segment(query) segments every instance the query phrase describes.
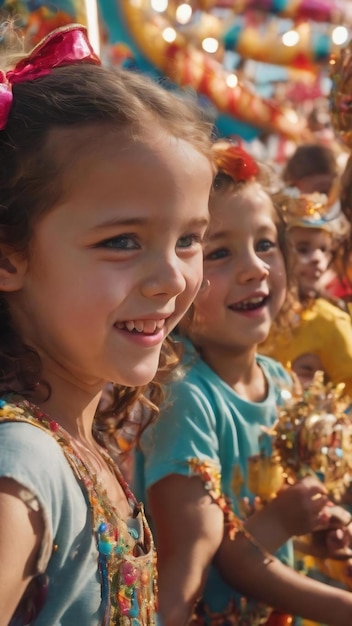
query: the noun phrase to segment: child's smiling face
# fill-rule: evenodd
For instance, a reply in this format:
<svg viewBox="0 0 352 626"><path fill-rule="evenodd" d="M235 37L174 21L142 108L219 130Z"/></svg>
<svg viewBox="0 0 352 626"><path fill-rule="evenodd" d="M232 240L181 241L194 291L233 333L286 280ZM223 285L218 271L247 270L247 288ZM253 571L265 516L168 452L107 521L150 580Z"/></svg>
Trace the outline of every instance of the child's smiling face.
<svg viewBox="0 0 352 626"><path fill-rule="evenodd" d="M64 376L73 386L94 389L107 381L133 386L148 383L156 373L162 341L184 314L196 294L202 279L202 239L208 223L208 200L212 177L212 168L207 158L185 141L176 139L156 125L133 143L106 130L96 137L96 149L81 155L78 166L66 186L66 194L53 209L40 218L35 228L30 259L19 266L22 283L16 293L8 295L15 301L16 324L27 344L34 347L41 356L46 377Z"/></svg>
<svg viewBox="0 0 352 626"><path fill-rule="evenodd" d="M195 315L192 330L196 343L202 346L203 354L206 346L211 350L252 350L256 345L266 339L273 321L283 304L286 293L286 274L283 256L279 246L277 227L275 221L275 211L269 197L257 183L253 183L236 191L232 189L215 194L210 204L211 219L204 254L204 278L209 280L210 284L209 288L199 293L194 304Z"/></svg>

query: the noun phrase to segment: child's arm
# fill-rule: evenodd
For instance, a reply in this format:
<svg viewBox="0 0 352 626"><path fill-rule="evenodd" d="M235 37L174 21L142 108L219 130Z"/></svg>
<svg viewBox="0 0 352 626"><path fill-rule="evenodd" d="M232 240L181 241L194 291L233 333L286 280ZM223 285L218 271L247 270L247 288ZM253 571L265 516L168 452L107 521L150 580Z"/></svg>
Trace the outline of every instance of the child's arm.
<svg viewBox="0 0 352 626"><path fill-rule="evenodd" d="M225 537L214 560L221 574L226 581L241 592L278 609L286 613L296 615L331 626L350 626L352 622L352 594L337 588L316 581L300 574L293 569L284 565L274 557L267 558L240 532L232 543L229 537Z"/></svg>
<svg viewBox="0 0 352 626"><path fill-rule="evenodd" d="M190 478L174 474L166 477L153 485L148 491L149 502L156 536L158 559L159 612L163 626L183 626L187 624L195 601L199 597L206 578L208 567L221 543L224 530L223 512L213 501L204 489L204 485L198 477Z"/></svg>
<svg viewBox="0 0 352 626"><path fill-rule="evenodd" d="M157 541L159 580L159 612L164 626L182 626L187 623L195 601L200 595L207 573L208 568L224 538L224 519L223 512L207 493L201 480L197 477L189 478L184 476L172 474L155 483L148 491L149 500ZM293 534L309 532L315 524L324 500L325 489L316 479L309 479L287 490L289 494L282 493L282 506L277 506L276 500L248 519L248 527L254 538L270 551L275 550ZM228 545L229 569L234 570L241 578L242 561L236 550L243 551L243 535L239 533ZM255 554L255 558L251 557L248 565L252 577L256 576L257 561L261 561ZM315 513L306 513L306 505L320 501L321 505L314 504ZM295 512L291 517L288 513L288 497ZM243 557L248 558L253 547L248 541L248 554ZM317 500L311 500L316 494L323 495ZM255 593L250 590L247 594L255 597Z"/></svg>
<svg viewBox="0 0 352 626"><path fill-rule="evenodd" d="M7 626L18 604L35 572L39 549L42 539L44 530L42 516L39 511L32 511L18 496L18 484L13 480L6 478L0 478L0 510L1 514L0 533L0 604L1 608L0 615L0 626Z"/></svg>

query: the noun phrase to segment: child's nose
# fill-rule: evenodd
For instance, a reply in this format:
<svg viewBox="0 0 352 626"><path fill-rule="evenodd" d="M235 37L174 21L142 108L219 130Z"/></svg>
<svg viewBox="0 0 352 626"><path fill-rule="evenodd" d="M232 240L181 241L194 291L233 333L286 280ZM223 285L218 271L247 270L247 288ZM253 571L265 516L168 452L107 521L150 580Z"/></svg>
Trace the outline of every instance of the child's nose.
<svg viewBox="0 0 352 626"><path fill-rule="evenodd" d="M241 282L247 282L255 280L259 281L264 280L268 277L269 273L269 268L267 264L259 257L253 253L248 253L242 260L241 264L238 265L238 277Z"/></svg>
<svg viewBox="0 0 352 626"><path fill-rule="evenodd" d="M328 258L326 252L325 252L320 249L316 249L312 251L311 256L311 262L321 265L327 265L328 263Z"/></svg>
<svg viewBox="0 0 352 626"><path fill-rule="evenodd" d="M177 258L164 258L162 261L159 257L159 261L146 268L145 278L142 282L142 291L145 296L150 297L165 295L169 297L175 297L184 291L186 287L186 279L180 260Z"/></svg>

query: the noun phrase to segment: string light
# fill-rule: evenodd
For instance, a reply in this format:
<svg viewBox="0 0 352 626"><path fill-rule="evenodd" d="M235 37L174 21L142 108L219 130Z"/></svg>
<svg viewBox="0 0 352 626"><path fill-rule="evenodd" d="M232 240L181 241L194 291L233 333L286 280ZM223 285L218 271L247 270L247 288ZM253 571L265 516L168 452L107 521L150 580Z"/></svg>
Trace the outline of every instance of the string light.
<svg viewBox="0 0 352 626"><path fill-rule="evenodd" d="M227 86L231 88L235 88L237 86L238 82L238 77L235 75L237 74L229 74L226 78L226 82Z"/></svg>
<svg viewBox="0 0 352 626"><path fill-rule="evenodd" d="M188 23L190 20L192 16L192 7L188 4L184 3L180 5L179 5L176 10L176 19L179 23L183 25Z"/></svg>
<svg viewBox="0 0 352 626"><path fill-rule="evenodd" d="M349 36L347 28L343 26L337 26L337 27L333 29L331 37L334 44L339 45L343 45L347 41Z"/></svg>
<svg viewBox="0 0 352 626"><path fill-rule="evenodd" d="M213 53L217 52L218 48L219 48L219 44L218 40L212 37L206 37L202 42L202 47L204 51L212 54Z"/></svg>
<svg viewBox="0 0 352 626"><path fill-rule="evenodd" d="M177 34L174 28L170 27L166 27L162 32L162 36L164 40L168 43L171 43L175 41L177 36Z"/></svg>
<svg viewBox="0 0 352 626"><path fill-rule="evenodd" d="M283 44L288 47L292 47L296 45L300 41L300 37L299 33L295 30L290 30L283 34L282 39Z"/></svg>
<svg viewBox="0 0 352 626"><path fill-rule="evenodd" d="M165 12L168 7L168 0L151 0L151 7L155 12L159 12L160 13Z"/></svg>

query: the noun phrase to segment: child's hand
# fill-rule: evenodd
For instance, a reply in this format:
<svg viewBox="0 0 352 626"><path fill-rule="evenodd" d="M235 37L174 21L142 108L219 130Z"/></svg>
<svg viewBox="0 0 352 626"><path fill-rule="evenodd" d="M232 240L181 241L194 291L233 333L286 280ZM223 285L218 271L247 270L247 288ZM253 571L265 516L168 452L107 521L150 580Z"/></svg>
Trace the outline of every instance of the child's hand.
<svg viewBox="0 0 352 626"><path fill-rule="evenodd" d="M326 527L329 519L327 511L329 509L327 492L323 484L314 477L309 476L291 486L286 487L278 492L276 500L276 506L282 522L290 536L297 536L306 534L311 532L317 528Z"/></svg>
<svg viewBox="0 0 352 626"><path fill-rule="evenodd" d="M350 559L352 556L352 525L351 516L346 510L339 506L334 506L329 508L330 518L327 527L319 530L312 533L309 553L323 559L327 558L341 560Z"/></svg>

